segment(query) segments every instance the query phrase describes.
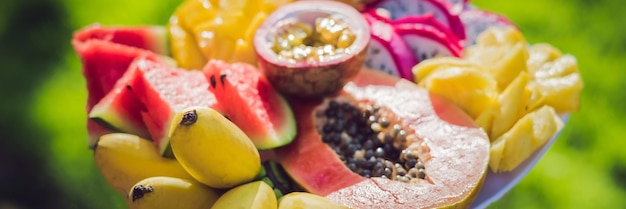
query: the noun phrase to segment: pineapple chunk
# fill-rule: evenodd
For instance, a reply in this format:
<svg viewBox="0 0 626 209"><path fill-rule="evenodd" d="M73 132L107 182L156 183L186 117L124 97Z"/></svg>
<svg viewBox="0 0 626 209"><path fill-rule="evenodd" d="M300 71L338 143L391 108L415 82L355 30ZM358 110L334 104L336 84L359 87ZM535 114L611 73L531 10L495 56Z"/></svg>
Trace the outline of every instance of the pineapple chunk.
<svg viewBox="0 0 626 209"><path fill-rule="evenodd" d="M500 108L495 111L493 117L493 122L489 136L494 139L500 136L511 128L519 118L526 114L525 105L530 96L530 92L526 88L529 78L528 74L523 70L516 78L498 97L496 102L498 103Z"/></svg>
<svg viewBox="0 0 626 209"><path fill-rule="evenodd" d="M541 146L543 145L561 129L564 125L562 120L557 114L553 108L549 106L544 106L534 111L527 114L515 123L512 128L492 142L490 153L490 159L489 166L493 172L504 172L513 170Z"/></svg>
<svg viewBox="0 0 626 209"><path fill-rule="evenodd" d="M578 73L573 73L566 76L532 81L529 84L527 88L533 93L526 109L532 110L543 105L549 105L555 108L556 112L570 112L577 111L580 106L580 92L583 87L582 79Z"/></svg>
<svg viewBox="0 0 626 209"><path fill-rule="evenodd" d="M465 58L470 61L476 63L481 66L497 80L499 89L505 89L512 80L521 72L527 70L526 61L528 58L528 53L526 43L516 43L514 44L490 45L489 46L477 45L472 46L466 49L465 54Z"/></svg>
<svg viewBox="0 0 626 209"><path fill-rule="evenodd" d="M472 67L441 67L431 73L419 82L418 85L424 87L433 93L438 94L451 101L462 109L473 118L477 118L486 108L490 106L497 96L498 93L496 81L487 73L478 68Z"/></svg>
<svg viewBox="0 0 626 209"><path fill-rule="evenodd" d="M540 67L545 63L554 61L555 60L563 55L561 51L549 44L543 43L538 43L528 47L529 57L527 63L528 70L532 75Z"/></svg>
<svg viewBox="0 0 626 209"><path fill-rule="evenodd" d="M479 34L476 40L477 45L490 46L496 46L516 44L520 43L525 44L527 43L522 33L517 28L513 27L491 27Z"/></svg>
<svg viewBox="0 0 626 209"><path fill-rule="evenodd" d="M418 82L425 78L433 72L441 68L455 67L468 68L482 68L475 63L473 63L461 58L449 56L444 56L442 57L436 57L428 59L422 61L412 68L412 72L414 77L414 80Z"/></svg>

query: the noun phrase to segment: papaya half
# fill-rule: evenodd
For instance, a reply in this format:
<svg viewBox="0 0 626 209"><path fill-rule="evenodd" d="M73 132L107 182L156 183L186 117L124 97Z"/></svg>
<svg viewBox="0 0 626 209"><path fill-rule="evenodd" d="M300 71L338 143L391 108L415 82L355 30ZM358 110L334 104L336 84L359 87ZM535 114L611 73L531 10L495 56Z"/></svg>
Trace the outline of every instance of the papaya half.
<svg viewBox="0 0 626 209"><path fill-rule="evenodd" d="M339 94L323 99L302 101L297 99L289 99L297 121L297 135L293 142L286 146L277 149L274 153L286 171L303 190L326 197L332 201L353 208L427 208L468 207L479 191L486 174L489 157L489 140L485 132L474 123L469 116L448 101L409 82L388 76L369 70L362 70L353 81L347 84Z"/></svg>

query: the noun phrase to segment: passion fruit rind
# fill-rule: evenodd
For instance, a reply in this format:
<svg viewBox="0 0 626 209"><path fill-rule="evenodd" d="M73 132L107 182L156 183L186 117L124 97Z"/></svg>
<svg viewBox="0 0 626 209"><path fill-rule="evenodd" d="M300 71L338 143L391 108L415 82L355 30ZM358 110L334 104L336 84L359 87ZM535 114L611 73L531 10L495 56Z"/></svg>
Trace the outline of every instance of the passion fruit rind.
<svg viewBox="0 0 626 209"><path fill-rule="evenodd" d="M354 78L361 68L366 57L366 51L370 38L369 26L362 15L352 7L343 3L332 1L298 1L281 7L271 14L258 29L255 35L254 45L259 58L259 67L267 78L278 91L286 95L304 98L319 98L334 95L349 81Z"/></svg>

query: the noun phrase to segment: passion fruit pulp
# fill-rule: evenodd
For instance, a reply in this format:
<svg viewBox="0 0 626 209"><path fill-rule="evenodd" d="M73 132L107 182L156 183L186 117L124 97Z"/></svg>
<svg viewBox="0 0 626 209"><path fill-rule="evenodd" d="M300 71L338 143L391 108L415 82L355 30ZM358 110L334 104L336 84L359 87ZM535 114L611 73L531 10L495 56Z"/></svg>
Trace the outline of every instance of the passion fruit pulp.
<svg viewBox="0 0 626 209"><path fill-rule="evenodd" d="M298 1L281 7L271 14L258 29L255 35L254 44L259 60L259 67L270 82L280 92L284 94L304 98L317 98L335 94L350 80L355 77L364 62L366 54L366 49L370 39L368 24L357 10L346 4L333 1Z"/></svg>

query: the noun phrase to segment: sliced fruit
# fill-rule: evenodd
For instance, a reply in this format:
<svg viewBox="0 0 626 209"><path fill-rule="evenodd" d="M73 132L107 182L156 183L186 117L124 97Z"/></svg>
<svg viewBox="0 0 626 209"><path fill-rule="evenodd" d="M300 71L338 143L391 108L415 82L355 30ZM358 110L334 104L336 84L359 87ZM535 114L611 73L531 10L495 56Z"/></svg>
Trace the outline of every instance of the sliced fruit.
<svg viewBox="0 0 626 209"><path fill-rule="evenodd" d="M454 103L469 114L472 118L476 118L492 104L498 95L498 89L497 84L492 76L477 66L468 65L460 66L453 66L443 66L438 68L419 81L418 85L427 89L431 92L440 95Z"/></svg>
<svg viewBox="0 0 626 209"><path fill-rule="evenodd" d="M211 91L214 92L218 101L223 104L227 104L223 113L245 133L254 143L257 148L262 150L269 149L285 145L292 141L296 134L296 128L293 112L286 101L261 74L254 66L243 63L237 63L229 64L225 62L217 60L212 60L204 67L203 72L210 84Z"/></svg>
<svg viewBox="0 0 626 209"><path fill-rule="evenodd" d="M88 111L108 93L112 89L115 84L128 68L133 60L139 57L143 57L150 60L157 61L162 59L159 55L147 50L116 43L110 42L106 40L94 39L82 40L74 38L72 42L75 50L80 58L83 66L83 75L86 81L88 94L88 98L87 105ZM80 31L74 35L81 35Z"/></svg>
<svg viewBox="0 0 626 209"><path fill-rule="evenodd" d="M492 140L494 140L510 129L515 123L517 121L528 112L526 104L530 97L531 92L527 91L526 87L529 81L529 77L527 71L522 71L508 86L504 91L499 94L496 101L499 107L493 116L493 122L491 131L488 133Z"/></svg>
<svg viewBox="0 0 626 209"><path fill-rule="evenodd" d="M348 209L348 207L331 202L330 200L324 197L317 195L309 193L303 192L294 192L286 195L279 199L278 204L278 209L303 209L314 208L337 209Z"/></svg>
<svg viewBox="0 0 626 209"><path fill-rule="evenodd" d="M490 153L489 166L493 172L500 172L511 171L527 158L539 147L544 144L560 130L563 126L563 121L556 113L552 107L548 106L544 106L526 115L516 122L512 128L493 142Z"/></svg>
<svg viewBox="0 0 626 209"><path fill-rule="evenodd" d="M553 59L549 61L542 62L540 66L533 71L529 71L533 79L538 80L542 80L554 78L563 77L573 73L578 73L578 67L576 58L571 55L567 54Z"/></svg>
<svg viewBox="0 0 626 209"><path fill-rule="evenodd" d="M438 57L433 59L429 59L422 61L417 65L413 66L412 72L414 76L415 81L418 82L426 77L434 71L440 68L455 67L466 68L464 67L471 68L480 68L480 66L475 63L469 62L466 60L455 57Z"/></svg>
<svg viewBox="0 0 626 209"><path fill-rule="evenodd" d="M534 76L534 72L538 70L543 64L554 61L555 60L563 55L561 51L553 46L549 44L543 43L538 43L532 45L528 47L529 57L527 61L528 70L532 77Z"/></svg>
<svg viewBox="0 0 626 209"><path fill-rule="evenodd" d="M543 104L552 106L559 112L570 112L577 111L580 107L580 92L584 86L580 74L576 73L571 73L571 74L561 77L546 79L531 81L528 86L528 87L533 94L531 97L528 107L529 110L535 109Z"/></svg>
<svg viewBox="0 0 626 209"><path fill-rule="evenodd" d="M427 24L403 22L394 25L395 30L409 46L414 56L420 61L436 57L451 56L460 57L462 54L462 47L456 38L450 37L445 32Z"/></svg>
<svg viewBox="0 0 626 209"><path fill-rule="evenodd" d="M174 154L183 167L197 180L213 188L230 188L251 181L259 172L261 168L260 156L259 153L250 139L245 133L234 124L218 112L206 106L197 106L183 109L176 112L169 126L169 131L168 135L171 139L171 146ZM270 187L270 193L275 197Z"/></svg>
<svg viewBox="0 0 626 209"><path fill-rule="evenodd" d="M422 15L416 15L404 17L393 21L393 25L412 24L417 24L426 25L434 28L438 31L444 33L447 41L453 43L452 45L462 48L464 41L457 36L447 25L445 25L438 21L432 13L427 13Z"/></svg>
<svg viewBox="0 0 626 209"><path fill-rule="evenodd" d="M207 60L203 55L198 47L195 43L195 39L189 30L183 26L183 20L176 16L172 16L169 20L168 25L168 29L170 36L171 53L173 58L177 61L180 67L187 69L201 69ZM198 1L185 1L188 2L200 2Z"/></svg>
<svg viewBox="0 0 626 209"><path fill-rule="evenodd" d="M526 43L516 43L511 45L503 44L490 46L484 45L475 45L466 49L464 58L480 65L490 74L496 79L499 89L505 89L510 82L521 72L527 70L526 61L528 58L528 53L526 49Z"/></svg>
<svg viewBox="0 0 626 209"><path fill-rule="evenodd" d="M169 53L167 42L167 32L165 27L153 25L149 26L122 27L118 26L103 26L99 24L94 24L84 27L75 33L73 39L74 44L78 44L81 42L86 42L90 40L101 40L107 42L114 43L136 48L148 50L158 54L165 55Z"/></svg>
<svg viewBox="0 0 626 209"><path fill-rule="evenodd" d="M127 191L128 207L132 209L168 209L175 208L198 209L203 209L210 208L217 201L219 194L212 189L196 181L190 179L176 178L172 177L154 176L139 181Z"/></svg>
<svg viewBox="0 0 626 209"><path fill-rule="evenodd" d="M97 142L97 146L94 151L94 162L110 186L119 194L126 195L129 188L142 179L154 176L166 176L191 179L191 177L176 160L161 157L149 140L131 134L119 133L104 134Z"/></svg>
<svg viewBox="0 0 626 209"><path fill-rule="evenodd" d="M244 184L233 188L229 190L221 196L211 208L214 209L245 208L252 209L276 209L278 206L277 199L271 187L266 183L262 181L255 181L253 182Z"/></svg>
<svg viewBox="0 0 626 209"><path fill-rule="evenodd" d="M114 131L109 128L91 119L87 119L86 125L87 129L88 136L87 143L87 147L90 149L95 149L98 139L102 136L106 134L113 133Z"/></svg>
<svg viewBox="0 0 626 209"><path fill-rule="evenodd" d="M180 62L182 67L189 69L201 69L210 59L220 59L229 62L243 62L254 65L258 62L253 45L253 34L269 13L293 0L269 0L251 1L247 0L227 1L207 1L189 0L183 2L176 10L172 16L168 25L172 40L172 56Z"/></svg>
<svg viewBox="0 0 626 209"><path fill-rule="evenodd" d="M360 87L350 82L339 96L327 99L303 102L299 100L291 100L298 123L298 136L291 144L277 149L276 153L285 169L302 188L311 193L327 197L333 202L355 208L366 208L375 205L382 208L425 207L467 207L479 189L485 174L488 161L489 140L484 132L471 123L471 119L461 111L453 111L454 106L439 97L431 97L426 90L409 83L390 84L398 86L372 86ZM439 117L437 109L450 115L443 118L463 118L467 126L452 125ZM435 107L431 105L444 106L447 108Z"/></svg>
<svg viewBox="0 0 626 209"><path fill-rule="evenodd" d="M140 137L150 139L151 137L141 115L141 103L137 97L127 87L129 81L133 79L134 73L125 73L116 83L112 90L95 105L89 113L89 118L105 126L109 127L109 129L125 133L128 133L136 135Z"/></svg>
<svg viewBox="0 0 626 209"><path fill-rule="evenodd" d="M170 122L175 113L183 109L193 106L200 106L218 108L219 106L214 94L209 90L209 83L205 78L201 71L190 71L182 69L174 68L158 63L143 59L140 59L134 62L127 73L132 74L131 78L126 87L138 98L142 105L141 110L142 117L150 133L151 137L160 153L165 156L173 158L169 144L170 140L167 134Z"/></svg>
<svg viewBox="0 0 626 209"><path fill-rule="evenodd" d="M478 35L486 30L491 27L499 27L503 28L510 27L517 27L505 17L495 13L488 11L476 8L470 8L462 11L459 15L462 22L464 26L467 37L464 47L467 47L476 44L476 39Z"/></svg>
<svg viewBox="0 0 626 209"><path fill-rule="evenodd" d="M464 27L456 11L452 11L453 5L448 4L448 2L437 0L383 0L376 4L373 8L382 8L387 10L391 15L391 19L395 20L410 16L416 16L428 14L432 14L438 22L444 25L452 31L459 40L465 40L466 36Z"/></svg>
<svg viewBox="0 0 626 209"><path fill-rule="evenodd" d="M290 96L307 97L321 97L334 94L340 90L344 84L356 75L364 62L370 37L370 32L366 21L358 11L348 5L333 1L298 1L281 7L272 13L259 28L255 36L254 44L259 60L259 66L264 74L279 92ZM298 37L292 39L288 37Z"/></svg>
<svg viewBox="0 0 626 209"><path fill-rule="evenodd" d="M162 45L165 43L165 34L162 28L157 26L133 27L104 27L96 24L85 27L75 32L72 40L72 44L76 52L82 63L82 73L86 82L88 95L86 107L88 112L104 97L113 89L116 83L128 68L131 62L138 57L143 57L150 60L171 64L173 64L172 60L156 53L166 53L168 49ZM97 139L104 134L119 130L106 130L111 128L106 125L98 124L94 121L88 121L88 147L94 147ZM120 124L115 124L116 128L142 135L139 127L133 127Z"/></svg>
<svg viewBox="0 0 626 209"><path fill-rule="evenodd" d="M367 57L364 63L366 67L409 80L413 80L412 77L411 68L418 62L405 41L395 32L391 23L372 10L372 11L363 14L370 25L371 36L371 40L368 48Z"/></svg>

